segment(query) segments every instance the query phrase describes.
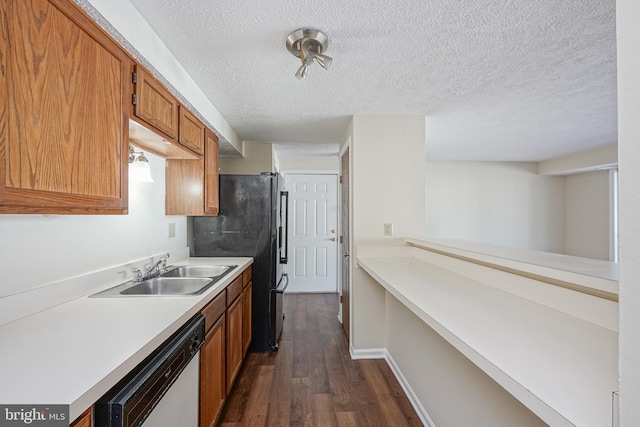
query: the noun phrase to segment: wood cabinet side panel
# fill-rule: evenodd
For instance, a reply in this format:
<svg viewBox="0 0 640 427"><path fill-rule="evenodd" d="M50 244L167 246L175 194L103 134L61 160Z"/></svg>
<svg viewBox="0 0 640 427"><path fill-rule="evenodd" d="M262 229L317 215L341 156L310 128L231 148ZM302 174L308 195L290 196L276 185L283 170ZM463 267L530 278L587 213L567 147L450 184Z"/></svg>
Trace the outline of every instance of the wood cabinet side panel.
<svg viewBox="0 0 640 427"><path fill-rule="evenodd" d="M218 138L214 133L207 129L205 141L205 168L204 172L205 190L205 198L204 202L205 206L205 213L211 215L218 215L219 211L219 142Z"/></svg>

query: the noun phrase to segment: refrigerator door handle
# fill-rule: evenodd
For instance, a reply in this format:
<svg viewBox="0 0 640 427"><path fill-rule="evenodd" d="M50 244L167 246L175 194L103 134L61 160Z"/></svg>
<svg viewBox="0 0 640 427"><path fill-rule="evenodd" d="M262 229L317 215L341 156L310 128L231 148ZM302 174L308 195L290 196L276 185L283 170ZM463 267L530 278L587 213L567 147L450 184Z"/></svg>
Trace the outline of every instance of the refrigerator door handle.
<svg viewBox="0 0 640 427"><path fill-rule="evenodd" d="M284 293L289 284L289 280L288 275L287 273L283 273L282 278L280 282L275 290L276 293ZM282 279L286 279L284 287L283 286L281 290L279 287L280 283L282 283L283 280Z"/></svg>
<svg viewBox="0 0 640 427"><path fill-rule="evenodd" d="M284 257L281 250L280 254L280 264L288 264L288 232L289 204L288 205L289 198L289 191L280 191L281 206L281 213L283 209L285 213L284 221L281 217L281 223L279 233L281 240L280 244L284 243ZM284 235L283 237L282 228L284 228Z"/></svg>

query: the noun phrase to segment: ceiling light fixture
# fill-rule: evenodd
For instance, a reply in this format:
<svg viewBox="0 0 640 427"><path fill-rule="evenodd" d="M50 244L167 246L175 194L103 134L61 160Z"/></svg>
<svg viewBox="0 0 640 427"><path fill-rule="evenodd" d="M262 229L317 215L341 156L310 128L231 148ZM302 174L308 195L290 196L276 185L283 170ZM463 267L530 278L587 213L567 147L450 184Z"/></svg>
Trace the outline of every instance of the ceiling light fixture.
<svg viewBox="0 0 640 427"><path fill-rule="evenodd" d="M299 58L302 63L295 74L298 79L303 80L307 77L308 67L312 64L314 59L321 66L326 70L329 68L332 62L332 58L323 54L326 50L328 45L328 39L326 35L319 30L308 28L302 28L293 32L287 37L286 42L287 49L295 56Z"/></svg>

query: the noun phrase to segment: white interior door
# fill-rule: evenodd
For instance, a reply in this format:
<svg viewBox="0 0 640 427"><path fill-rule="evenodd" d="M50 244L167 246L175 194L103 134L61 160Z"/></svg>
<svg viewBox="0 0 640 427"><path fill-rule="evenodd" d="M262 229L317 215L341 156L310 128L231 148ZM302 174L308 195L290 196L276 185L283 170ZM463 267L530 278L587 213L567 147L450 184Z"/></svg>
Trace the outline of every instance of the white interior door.
<svg viewBox="0 0 640 427"><path fill-rule="evenodd" d="M290 281L287 292L337 292L337 215L338 211L337 194L337 174L327 175L303 174L286 174L285 179L286 187L289 192L289 235L290 259L287 269Z"/></svg>

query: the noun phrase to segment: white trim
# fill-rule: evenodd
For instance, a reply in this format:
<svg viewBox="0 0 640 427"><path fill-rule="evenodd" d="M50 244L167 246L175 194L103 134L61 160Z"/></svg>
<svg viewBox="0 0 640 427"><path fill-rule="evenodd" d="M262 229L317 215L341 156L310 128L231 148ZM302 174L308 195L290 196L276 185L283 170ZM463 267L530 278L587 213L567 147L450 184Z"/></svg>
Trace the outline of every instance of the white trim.
<svg viewBox="0 0 640 427"><path fill-rule="evenodd" d="M418 416L423 425L427 427L435 427L435 424L420 401L407 380L402 373L399 367L386 348L360 349L356 350L350 347L351 356L353 360L378 359L384 359L387 363L398 382L402 388L405 394Z"/></svg>
<svg viewBox="0 0 640 427"><path fill-rule="evenodd" d="M424 426L431 427L435 427L435 424L420 401L407 380L404 376L393 358L388 351L385 350L385 359L386 361L402 388L421 421Z"/></svg>
<svg viewBox="0 0 640 427"><path fill-rule="evenodd" d="M379 359L384 359L387 352L386 348L361 349L355 349L351 348L351 356L353 360Z"/></svg>
<svg viewBox="0 0 640 427"><path fill-rule="evenodd" d="M349 136L346 141L345 143L340 150L338 156L340 158L342 157L348 148L350 148L351 144L351 136Z"/></svg>
<svg viewBox="0 0 640 427"><path fill-rule="evenodd" d="M350 236L348 236L349 245L348 252L353 255L353 242L352 235L354 229L352 220L353 216L353 201L352 203L353 187L352 173L353 167L353 151L351 148L352 140L350 135L340 150L338 157L339 158L338 201L338 235L343 235L342 216L342 186L340 182L342 170L342 158L348 149L350 154L349 161L349 207L350 211L348 216L350 222L349 226ZM353 326L353 313L352 282L353 268L350 268L348 280L349 296L349 311L350 321L348 338L349 336L350 351L353 357L352 339L354 331ZM338 294L342 298L342 266L341 249L338 253L339 262L338 263ZM339 302L338 317L341 323L343 323L343 311L342 302ZM353 260L349 262L353 265Z"/></svg>
<svg viewBox="0 0 640 427"><path fill-rule="evenodd" d="M618 210L618 169L611 169L609 172L609 260L617 263L619 259L618 250L619 246L618 219L619 221Z"/></svg>
<svg viewBox="0 0 640 427"><path fill-rule="evenodd" d="M340 171L331 169L332 170L284 170L280 172L284 177L289 174L294 175L335 175L339 176Z"/></svg>

